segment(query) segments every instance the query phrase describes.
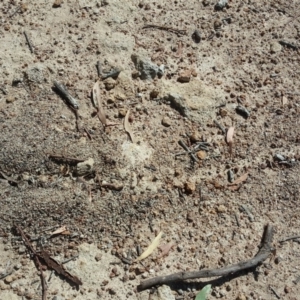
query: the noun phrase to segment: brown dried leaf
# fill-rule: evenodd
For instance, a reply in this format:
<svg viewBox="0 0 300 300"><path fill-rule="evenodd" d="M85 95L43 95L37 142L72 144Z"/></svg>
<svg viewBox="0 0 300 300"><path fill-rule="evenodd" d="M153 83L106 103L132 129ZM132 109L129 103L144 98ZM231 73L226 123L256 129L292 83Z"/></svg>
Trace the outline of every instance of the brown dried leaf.
<svg viewBox="0 0 300 300"><path fill-rule="evenodd" d="M233 186L228 186L228 189L232 191L236 191L240 189L241 186L239 185L231 185Z"/></svg>
<svg viewBox="0 0 300 300"><path fill-rule="evenodd" d="M246 180L248 177L248 172L244 174L228 185L231 186L237 185L239 184Z"/></svg>
<svg viewBox="0 0 300 300"><path fill-rule="evenodd" d="M159 247L160 250L162 251L158 257L157 257L158 259L163 257L167 255L168 255L169 251L176 245L172 242L167 243L169 244L165 244Z"/></svg>
<svg viewBox="0 0 300 300"><path fill-rule="evenodd" d="M97 114L99 119L105 127L107 123L106 118L106 117L102 104L100 87L99 86L99 81L97 81L94 85L92 93L92 96L93 104L97 110Z"/></svg>
<svg viewBox="0 0 300 300"><path fill-rule="evenodd" d="M124 122L124 126L125 130L129 135L131 139L132 143L135 143L135 141L132 130L131 129L131 125L130 127L129 121L130 109L128 109L128 110L125 117Z"/></svg>
<svg viewBox="0 0 300 300"><path fill-rule="evenodd" d="M147 257L152 254L153 251L158 247L160 239L163 233L162 230L155 238L145 251L135 260L138 261L139 261L146 258Z"/></svg>

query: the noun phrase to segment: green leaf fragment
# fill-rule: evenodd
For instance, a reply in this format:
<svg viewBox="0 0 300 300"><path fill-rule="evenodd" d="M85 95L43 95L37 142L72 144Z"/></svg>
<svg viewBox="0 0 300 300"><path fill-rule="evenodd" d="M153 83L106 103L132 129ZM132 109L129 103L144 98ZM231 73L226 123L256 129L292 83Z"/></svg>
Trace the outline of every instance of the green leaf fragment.
<svg viewBox="0 0 300 300"><path fill-rule="evenodd" d="M204 286L202 290L198 293L195 299L196 300L206 300L206 297L210 294L211 290L211 284Z"/></svg>

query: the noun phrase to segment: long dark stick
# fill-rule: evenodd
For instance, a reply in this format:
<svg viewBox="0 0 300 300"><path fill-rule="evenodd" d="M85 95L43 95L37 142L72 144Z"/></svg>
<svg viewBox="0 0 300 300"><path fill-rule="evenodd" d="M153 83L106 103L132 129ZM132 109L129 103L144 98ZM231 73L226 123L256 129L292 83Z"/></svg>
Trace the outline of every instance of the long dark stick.
<svg viewBox="0 0 300 300"><path fill-rule="evenodd" d="M168 283L185 280L191 279L224 276L238 272L247 269L255 267L260 264L265 260L266 260L273 249L271 245L273 236L273 227L268 224L265 228L263 237L261 243L261 247L256 256L249 260L232 265L228 266L218 269L205 270L188 272L180 272L172 274L165 276L160 276L143 281L137 288L139 292L140 291L147 289L156 285L168 284Z"/></svg>
<svg viewBox="0 0 300 300"><path fill-rule="evenodd" d="M20 234L24 243L29 250L31 255L33 258L36 266L39 270L40 271L40 275L42 286L42 300L47 300L47 288L43 271L42 266L35 250L23 231L18 225L15 225L16 228Z"/></svg>

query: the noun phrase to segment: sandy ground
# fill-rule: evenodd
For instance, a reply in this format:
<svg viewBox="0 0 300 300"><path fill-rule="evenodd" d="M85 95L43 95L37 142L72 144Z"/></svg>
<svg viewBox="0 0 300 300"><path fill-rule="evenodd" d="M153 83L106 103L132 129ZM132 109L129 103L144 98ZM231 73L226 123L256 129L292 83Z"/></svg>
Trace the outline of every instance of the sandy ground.
<svg viewBox="0 0 300 300"><path fill-rule="evenodd" d="M0 299L42 299L41 280L30 255L14 226L22 228L37 251L44 250L59 262L75 257L63 266L84 283L77 288L50 270L43 270L47 280L47 299L59 300L74 299L193 299L208 280L191 280L140 292L136 288L145 279L181 271L219 268L252 258L257 253L264 227L268 223L274 227L273 251L269 258L257 268L221 278L211 278L212 292L207 299L298 299L300 271L299 256L299 170L300 150L299 113L300 109L299 62L299 3L294 1L229 1L225 9L215 9L216 1L120 1L114 0L92 1L37 1L32 2L0 1L1 39L0 122ZM146 259L136 263L140 248L144 252L161 230L163 234L159 246L173 244L166 256L161 257L162 250L157 249ZM54 87L54 81L64 84L78 103L79 110L71 109ZM98 79L101 103L108 126L104 127L92 101L92 90ZM232 152L226 140L227 129L234 127ZM67 226L66 234L51 235L60 226ZM102 76L113 70L121 71L115 78ZM187 153L179 144L182 140L191 152ZM97 73L97 60L101 63L102 73ZM240 182L233 186L229 183L240 178Z"/></svg>

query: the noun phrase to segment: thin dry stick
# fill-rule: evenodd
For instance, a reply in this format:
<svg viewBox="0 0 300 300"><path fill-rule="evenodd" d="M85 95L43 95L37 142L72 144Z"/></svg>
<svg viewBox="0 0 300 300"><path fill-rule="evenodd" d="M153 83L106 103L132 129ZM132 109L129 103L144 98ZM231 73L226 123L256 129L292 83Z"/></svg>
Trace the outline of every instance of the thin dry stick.
<svg viewBox="0 0 300 300"><path fill-rule="evenodd" d="M247 269L255 267L260 264L267 259L269 255L273 249L271 245L273 237L273 228L269 223L265 228L261 243L261 247L256 256L249 260L232 265L228 266L218 269L205 270L186 272L180 272L164 276L160 276L143 281L138 287L138 291L141 291L147 289L156 285L168 284L174 282L191 279L224 276L238 272Z"/></svg>
<svg viewBox="0 0 300 300"><path fill-rule="evenodd" d="M169 27L159 25L151 24L147 24L143 26L142 29L153 28L154 28L167 31L182 35L186 34L187 31L186 30L182 30Z"/></svg>
<svg viewBox="0 0 300 300"><path fill-rule="evenodd" d="M40 276L42 285L42 300L47 300L47 288L45 278L43 271L42 266L35 250L30 242L26 236L21 228L17 225L15 225L15 227L20 234L24 243L29 250L32 257L33 257L35 264L37 268L40 272Z"/></svg>
<svg viewBox="0 0 300 300"><path fill-rule="evenodd" d="M29 38L29 37L25 31L24 30L24 34L28 45L31 52L32 53L34 53L34 49L32 44Z"/></svg>
<svg viewBox="0 0 300 300"><path fill-rule="evenodd" d="M290 240L300 239L300 235L294 235L296 236L291 236L283 239L279 241L279 243L283 243Z"/></svg>

